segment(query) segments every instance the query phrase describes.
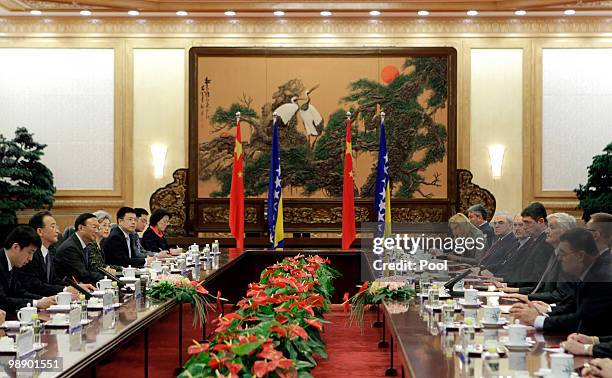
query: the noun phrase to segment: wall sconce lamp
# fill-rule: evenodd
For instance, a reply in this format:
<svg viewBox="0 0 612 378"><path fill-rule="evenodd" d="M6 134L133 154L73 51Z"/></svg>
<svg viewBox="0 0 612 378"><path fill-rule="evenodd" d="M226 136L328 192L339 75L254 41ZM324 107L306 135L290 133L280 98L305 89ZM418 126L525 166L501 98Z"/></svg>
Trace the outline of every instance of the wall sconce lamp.
<svg viewBox="0 0 612 378"><path fill-rule="evenodd" d="M154 169L154 177L157 179L163 178L164 172L164 168L167 151L167 146L162 144L151 144L151 150L152 158Z"/></svg>
<svg viewBox="0 0 612 378"><path fill-rule="evenodd" d="M492 178L497 179L501 178L502 172L502 168L505 151L505 146L497 144L495 145L490 145L488 148L491 166Z"/></svg>

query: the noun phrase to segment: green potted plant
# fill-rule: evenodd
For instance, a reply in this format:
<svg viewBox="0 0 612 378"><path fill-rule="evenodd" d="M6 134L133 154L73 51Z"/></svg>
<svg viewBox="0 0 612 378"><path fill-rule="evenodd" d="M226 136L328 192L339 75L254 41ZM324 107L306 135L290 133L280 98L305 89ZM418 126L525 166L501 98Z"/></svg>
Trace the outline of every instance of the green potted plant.
<svg viewBox="0 0 612 378"><path fill-rule="evenodd" d="M53 205L55 189L53 181L53 174L40 160L44 154L43 150L47 146L34 141L33 136L25 127L16 128L14 139L7 139L0 133L0 242L4 240L5 233L17 223L17 211L29 208L39 209L44 208L49 208Z"/></svg>
<svg viewBox="0 0 612 378"><path fill-rule="evenodd" d="M580 202L578 208L583 210L583 218L585 222L589 220L591 215L598 212L612 213L612 142L603 149L604 153L593 157L593 162L588 168L588 176L587 183L578 187L575 191Z"/></svg>

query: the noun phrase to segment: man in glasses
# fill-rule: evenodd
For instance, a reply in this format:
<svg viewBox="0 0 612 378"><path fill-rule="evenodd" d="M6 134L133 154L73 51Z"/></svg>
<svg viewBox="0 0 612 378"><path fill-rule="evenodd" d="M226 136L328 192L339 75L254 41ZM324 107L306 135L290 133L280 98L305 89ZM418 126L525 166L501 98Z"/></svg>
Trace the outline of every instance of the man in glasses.
<svg viewBox="0 0 612 378"><path fill-rule="evenodd" d="M29 225L36 231L41 240L41 247L35 252L31 261L21 268L16 268L16 274L17 278L25 289L29 292L43 296L47 296L54 295L62 291L71 292L75 298L80 293L71 286L66 286L56 274L54 266L54 261L56 253L55 243L58 241L58 228L54 216L48 211L41 211L32 216L29 221ZM89 284L80 284L84 289L92 291L94 287Z"/></svg>
<svg viewBox="0 0 612 378"><path fill-rule="evenodd" d="M154 257L141 257L137 250L135 241L130 235L136 231L137 219L135 209L128 207L123 207L118 210L117 215L118 226L112 229L107 239L105 239L102 246L104 251L106 262L107 264L118 265L125 267L129 266L136 267L143 267L146 261L154 260Z"/></svg>
<svg viewBox="0 0 612 378"><path fill-rule="evenodd" d="M603 253L599 250L591 233L584 229L576 228L561 234L558 255L563 271L578 278L573 294L553 309L550 313L542 315L532 304L522 304L514 305L511 310L513 317L528 325L532 325L538 330L542 330L546 332L582 332L597 336L606 335L612 335L612 324L609 320L609 315L612 310L612 292L610 283L612 282L612 258L609 250Z"/></svg>
<svg viewBox="0 0 612 378"><path fill-rule="evenodd" d="M513 220L511 214L501 212L494 215L492 222L493 227L496 238L491 247L484 254L480 264L482 268L494 274L501 270L509 252L513 251L514 249L518 248L518 242L516 237L513 233Z"/></svg>
<svg viewBox="0 0 612 378"><path fill-rule="evenodd" d="M592 233L594 239L601 253L603 253L610 250L610 245L612 242L612 215L607 213L596 213L591 215L590 219L586 225L586 230Z"/></svg>
<svg viewBox="0 0 612 378"><path fill-rule="evenodd" d="M86 250L87 244L95 242L96 232L100 226L96 216L90 213L85 213L78 216L75 221L75 232L69 237L58 247L55 260L55 270L58 276L62 278L66 277L69 279L91 284L95 284L99 280L105 278L102 274L93 268Z"/></svg>

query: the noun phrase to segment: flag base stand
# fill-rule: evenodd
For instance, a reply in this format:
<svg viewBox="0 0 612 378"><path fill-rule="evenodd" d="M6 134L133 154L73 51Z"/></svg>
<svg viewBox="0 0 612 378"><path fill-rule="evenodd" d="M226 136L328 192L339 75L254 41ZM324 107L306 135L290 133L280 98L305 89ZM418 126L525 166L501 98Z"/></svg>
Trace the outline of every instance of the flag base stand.
<svg viewBox="0 0 612 378"><path fill-rule="evenodd" d="M393 368L388 368L385 372L385 376L397 376L398 374L397 369Z"/></svg>

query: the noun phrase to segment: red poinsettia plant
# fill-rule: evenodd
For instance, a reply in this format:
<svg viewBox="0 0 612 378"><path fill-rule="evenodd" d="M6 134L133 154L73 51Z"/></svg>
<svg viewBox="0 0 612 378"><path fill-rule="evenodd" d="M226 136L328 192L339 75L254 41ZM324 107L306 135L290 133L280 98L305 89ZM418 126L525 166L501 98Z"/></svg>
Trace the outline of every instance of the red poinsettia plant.
<svg viewBox="0 0 612 378"><path fill-rule="evenodd" d="M209 343L192 345L189 352L195 355L185 365L184 377L310 377L309 371L317 364L314 355L326 357L324 344L320 336L324 323L323 314L329 310L331 296L333 292L332 279L339 274L328 266L329 262L317 256L298 256L284 260L265 269L261 276L260 282L250 284L246 296L237 303L239 308L236 312L222 316L217 319L215 332Z"/></svg>

